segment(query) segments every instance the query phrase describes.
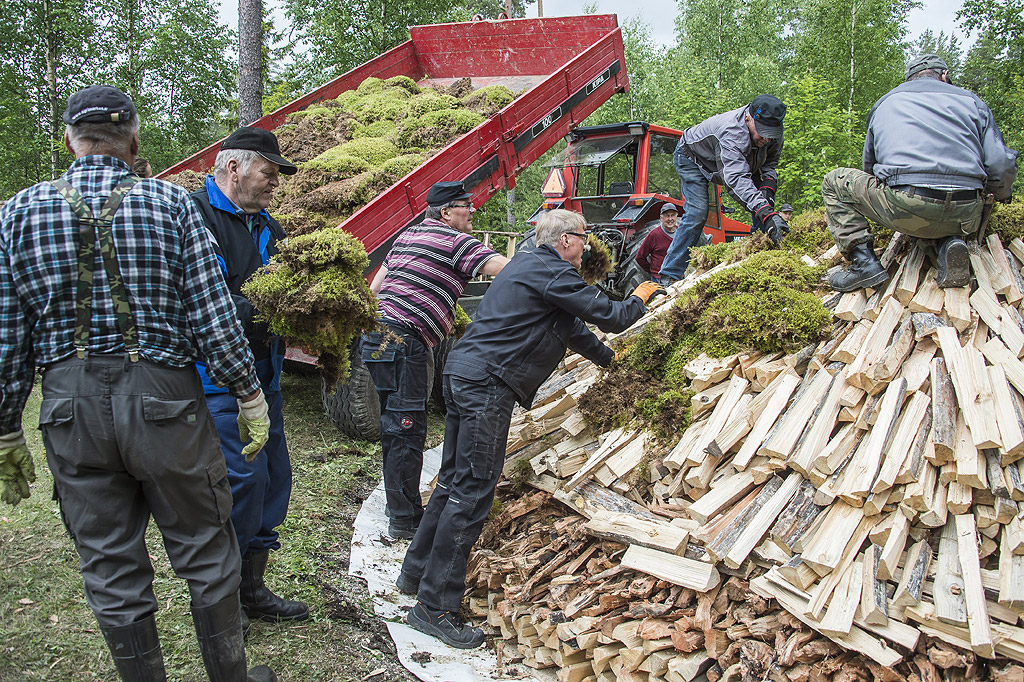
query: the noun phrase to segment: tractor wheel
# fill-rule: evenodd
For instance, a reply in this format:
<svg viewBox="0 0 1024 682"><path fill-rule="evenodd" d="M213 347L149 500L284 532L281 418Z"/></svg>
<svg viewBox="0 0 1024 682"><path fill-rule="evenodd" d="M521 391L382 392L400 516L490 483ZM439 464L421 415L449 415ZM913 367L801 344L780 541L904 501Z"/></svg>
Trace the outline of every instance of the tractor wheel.
<svg viewBox="0 0 1024 682"><path fill-rule="evenodd" d="M322 382L322 397L325 410L332 423L345 435L358 440L379 441L381 432L380 427L380 408L378 396L372 378L357 352L350 354L351 370L348 380L337 384L332 395L326 382Z"/></svg>

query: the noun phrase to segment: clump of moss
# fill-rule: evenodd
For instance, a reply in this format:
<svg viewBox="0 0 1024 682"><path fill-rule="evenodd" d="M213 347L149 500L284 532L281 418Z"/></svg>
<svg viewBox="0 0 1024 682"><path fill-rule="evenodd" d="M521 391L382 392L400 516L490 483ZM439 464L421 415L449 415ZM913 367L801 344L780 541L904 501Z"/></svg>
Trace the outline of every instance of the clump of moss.
<svg viewBox="0 0 1024 682"><path fill-rule="evenodd" d="M356 89L357 95L364 96L374 94L378 94L382 92L384 88L384 84L381 79L374 77L369 77L360 83L360 84Z"/></svg>
<svg viewBox="0 0 1024 682"><path fill-rule="evenodd" d="M407 119L403 121L399 131L399 140L402 146L423 146L431 148L437 148L446 144L456 137L471 130L484 121L485 117L474 112L457 109L442 109L429 112L416 119Z"/></svg>
<svg viewBox="0 0 1024 682"><path fill-rule="evenodd" d="M303 168L315 169L325 171L334 180L351 177L370 169L370 164L366 159L355 155L345 149L345 145L341 145L330 148L305 164ZM322 184L323 180L318 179L318 184Z"/></svg>
<svg viewBox="0 0 1024 682"><path fill-rule="evenodd" d="M381 168L382 173L386 175L393 182L403 177L422 164L425 159L424 154L414 153L397 156L390 159L383 164Z"/></svg>
<svg viewBox="0 0 1024 682"><path fill-rule="evenodd" d="M455 108L459 103L458 99L449 95L443 95L431 90L427 90L412 98L409 102L409 115L413 117L417 117L430 112L435 111Z"/></svg>
<svg viewBox="0 0 1024 682"><path fill-rule="evenodd" d="M586 261L582 263L581 275L588 284L593 284L604 279L613 267L613 263L609 247L595 235L592 233L587 236L587 244L590 248L589 255Z"/></svg>
<svg viewBox="0 0 1024 682"><path fill-rule="evenodd" d="M451 336L457 339L462 337L465 333L471 321L470 318L460 304L456 304L454 315L454 324Z"/></svg>
<svg viewBox="0 0 1024 682"><path fill-rule="evenodd" d="M205 186L205 182L206 174L189 170L185 170L178 173L163 178L167 181L180 186L191 192L201 189Z"/></svg>
<svg viewBox="0 0 1024 682"><path fill-rule="evenodd" d="M484 115L489 116L503 108L514 100L515 96L511 90L505 86L495 85L482 88L463 98L461 103L463 107Z"/></svg>
<svg viewBox="0 0 1024 682"><path fill-rule="evenodd" d="M368 125L357 122L353 127L351 135L352 139L367 138L393 138L397 133L397 124L389 120L379 120Z"/></svg>
<svg viewBox="0 0 1024 682"><path fill-rule="evenodd" d="M377 325L376 302L363 275L368 259L362 244L346 232L329 228L293 238L286 243L268 265L255 273L243 287L242 292L256 307L272 332L312 350L320 355L320 364L328 385L335 385L349 373L348 349L351 340L364 329Z"/></svg>
<svg viewBox="0 0 1024 682"><path fill-rule="evenodd" d="M1014 238L1024 238L1024 199L1016 196L1010 204L994 204L988 226L988 232L998 234L1004 245L1009 244Z"/></svg>
<svg viewBox="0 0 1024 682"><path fill-rule="evenodd" d="M398 75L390 78L384 81L384 85L388 87L397 87L402 88L413 94L417 94L421 91L419 87L412 78L402 75Z"/></svg>
<svg viewBox="0 0 1024 682"><path fill-rule="evenodd" d="M378 168L388 160L398 155L398 148L394 143L387 139L372 137L364 137L344 143L336 148L338 154L347 154L365 160L372 168Z"/></svg>
<svg viewBox="0 0 1024 682"><path fill-rule="evenodd" d="M790 223L791 232L787 235L784 241L784 246L802 254L818 257L834 245L834 241L828 230L825 209L819 208L794 215Z"/></svg>
<svg viewBox="0 0 1024 682"><path fill-rule="evenodd" d="M809 268L799 260L799 255L788 250L772 249L751 254L741 264L715 274L680 296L670 310L646 325L640 333L631 339L612 369L583 395L578 404L587 420L607 430L635 417L650 427L660 438L667 439L688 427L691 391L683 368L702 352L717 358L745 350L792 352L826 336L832 318L817 296L824 267Z"/></svg>
<svg viewBox="0 0 1024 682"><path fill-rule="evenodd" d="M723 242L719 244L709 244L698 247L692 247L689 252L691 264L695 267L697 272L707 271L723 263L731 263L742 259L743 239L730 242Z"/></svg>

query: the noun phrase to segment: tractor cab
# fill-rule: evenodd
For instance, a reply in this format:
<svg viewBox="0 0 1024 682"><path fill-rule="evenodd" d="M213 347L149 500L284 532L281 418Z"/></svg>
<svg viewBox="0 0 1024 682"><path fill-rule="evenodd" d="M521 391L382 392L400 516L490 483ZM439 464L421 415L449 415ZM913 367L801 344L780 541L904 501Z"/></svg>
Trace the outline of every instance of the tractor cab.
<svg viewBox="0 0 1024 682"><path fill-rule="evenodd" d="M648 232L659 224L660 206L666 202L676 204L681 215L685 210L673 159L674 150L682 132L642 121L577 128L568 134L566 148L545 164L550 170L542 187L543 203L527 222L532 226L545 211L562 208L581 212L588 224L588 228L610 247L615 267L601 287L611 293L625 295L647 276L634 262L634 255ZM706 242L718 243L749 235L751 227L725 216L730 210L721 206L719 187L711 184L711 209L704 229Z"/></svg>

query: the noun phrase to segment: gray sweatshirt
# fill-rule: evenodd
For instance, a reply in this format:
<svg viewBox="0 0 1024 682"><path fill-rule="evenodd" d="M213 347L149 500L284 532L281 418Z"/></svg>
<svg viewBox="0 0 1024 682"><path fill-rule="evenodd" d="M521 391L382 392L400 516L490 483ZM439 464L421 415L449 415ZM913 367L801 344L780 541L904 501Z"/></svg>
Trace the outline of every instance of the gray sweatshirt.
<svg viewBox="0 0 1024 682"><path fill-rule="evenodd" d="M698 124L684 130L676 149L686 157L695 162L708 180L725 186L731 195L753 213L769 203L759 188L763 183L768 184L774 189L778 184L777 168L784 140L769 140L765 146L759 148L753 145L750 134L744 119L748 106L744 106L737 109L713 116Z"/></svg>
<svg viewBox="0 0 1024 682"><path fill-rule="evenodd" d="M944 190L983 189L994 194L997 200L1009 200L1017 171L1016 164L1017 152L1006 147L988 106L974 93L933 78L926 77L899 85L876 102L869 114L863 156L863 170L891 186L906 185Z"/></svg>

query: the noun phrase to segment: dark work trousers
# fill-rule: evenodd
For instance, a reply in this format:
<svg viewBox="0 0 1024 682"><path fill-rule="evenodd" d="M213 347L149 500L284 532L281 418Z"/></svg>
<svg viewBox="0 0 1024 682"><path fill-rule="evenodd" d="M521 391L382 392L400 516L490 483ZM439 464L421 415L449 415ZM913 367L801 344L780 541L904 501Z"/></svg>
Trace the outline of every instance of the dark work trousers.
<svg viewBox="0 0 1024 682"><path fill-rule="evenodd" d="M241 554L266 550L277 550L280 546L277 529L286 517L292 486L292 471L284 431L282 408L282 396L278 382L279 370L275 370L269 357L256 362L257 373L269 408L270 428L268 441L252 462L247 462L241 452L244 445L241 441L237 423L238 411L237 400L229 394L208 394L207 399L220 440L222 453L226 462L234 505L230 513Z"/></svg>
<svg viewBox="0 0 1024 682"><path fill-rule="evenodd" d="M380 404L384 483L389 517L396 528L411 529L418 524L423 512L419 486L427 427L426 422L426 407L430 389L427 378L428 366L433 363L433 354L415 331L387 320L383 320L390 332L400 338L401 343L392 338L385 343L383 332L373 332L362 337L360 350L362 359L374 381Z"/></svg>
<svg viewBox="0 0 1024 682"><path fill-rule="evenodd" d="M47 456L65 524L79 554L86 598L102 628L133 624L155 612L158 606L152 587L154 574L145 543L145 533L151 514L161 532L170 563L178 576L187 580L194 606L211 606L238 593L240 564L239 554L230 519L231 497L225 465L195 367L172 369L141 360L133 364L123 356L92 355L86 359L70 358L47 367L43 372L40 422Z"/></svg>
<svg viewBox="0 0 1024 682"><path fill-rule="evenodd" d="M473 380L454 375L444 375L444 394L447 410L442 459L437 483L417 532L404 559L402 574L420 582L416 599L429 608L457 612L462 602L469 552L478 538L491 507L497 483L502 470L512 410L516 401L515 391L497 377Z"/></svg>
<svg viewBox="0 0 1024 682"><path fill-rule="evenodd" d="M662 281L682 279L688 266L690 248L697 244L707 220L710 204L708 192L709 183L696 163L686 157L677 149L674 154L674 161L677 174L680 178L681 194L684 200L683 212L679 217L679 224L661 267L659 275Z"/></svg>

